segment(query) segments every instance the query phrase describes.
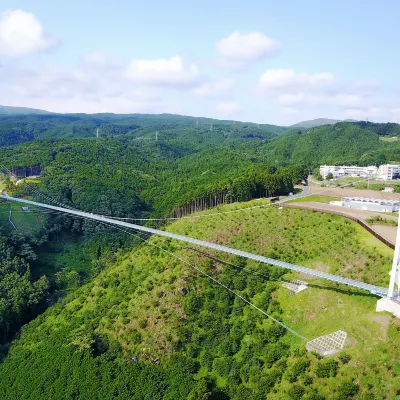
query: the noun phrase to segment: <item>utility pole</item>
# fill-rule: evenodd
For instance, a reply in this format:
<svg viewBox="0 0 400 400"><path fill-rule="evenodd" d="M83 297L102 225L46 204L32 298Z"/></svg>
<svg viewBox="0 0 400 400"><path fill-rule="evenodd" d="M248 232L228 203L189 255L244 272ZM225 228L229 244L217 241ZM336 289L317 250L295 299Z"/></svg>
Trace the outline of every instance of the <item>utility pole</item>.
<svg viewBox="0 0 400 400"><path fill-rule="evenodd" d="M99 137L99 130L97 127L96 136L98 139Z"/></svg>

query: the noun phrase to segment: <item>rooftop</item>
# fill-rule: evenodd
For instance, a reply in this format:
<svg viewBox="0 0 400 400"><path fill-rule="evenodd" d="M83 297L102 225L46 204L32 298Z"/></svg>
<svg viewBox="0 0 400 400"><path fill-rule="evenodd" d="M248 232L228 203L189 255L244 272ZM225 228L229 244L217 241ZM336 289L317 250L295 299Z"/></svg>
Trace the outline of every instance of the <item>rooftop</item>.
<svg viewBox="0 0 400 400"><path fill-rule="evenodd" d="M400 204L400 200L396 200L378 199L374 198L354 197L343 197L342 201L349 202L349 201L358 202L372 203L384 205L398 205Z"/></svg>

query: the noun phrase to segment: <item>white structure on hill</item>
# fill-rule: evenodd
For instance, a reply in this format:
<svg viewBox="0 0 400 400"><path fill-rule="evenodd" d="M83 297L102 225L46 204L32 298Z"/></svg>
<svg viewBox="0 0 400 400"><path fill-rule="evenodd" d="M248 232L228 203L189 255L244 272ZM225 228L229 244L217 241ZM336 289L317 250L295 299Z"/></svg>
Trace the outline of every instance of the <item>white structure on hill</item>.
<svg viewBox="0 0 400 400"><path fill-rule="evenodd" d="M385 164L378 167L374 166L360 167L362 166L342 166L324 165L320 166L320 173L324 180L330 172L334 178L346 176L359 177L369 178L367 177L382 179L387 180L391 180L400 178L400 165Z"/></svg>
<svg viewBox="0 0 400 400"><path fill-rule="evenodd" d="M400 200L390 200L370 198L354 197L342 197L341 205L345 207L358 209L371 211L386 212L399 212ZM331 202L331 204L338 205L339 202Z"/></svg>
<svg viewBox="0 0 400 400"><path fill-rule="evenodd" d="M334 177L350 176L359 177L376 177L378 173L378 168L374 166L363 167L357 166L336 166L322 165L320 168L320 173L324 180L330 172Z"/></svg>

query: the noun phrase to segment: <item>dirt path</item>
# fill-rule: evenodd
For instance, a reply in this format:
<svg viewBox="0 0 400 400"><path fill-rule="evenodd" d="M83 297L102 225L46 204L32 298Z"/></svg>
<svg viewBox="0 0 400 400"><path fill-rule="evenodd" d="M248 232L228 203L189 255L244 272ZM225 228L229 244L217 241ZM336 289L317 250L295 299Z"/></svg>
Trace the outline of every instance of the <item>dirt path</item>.
<svg viewBox="0 0 400 400"><path fill-rule="evenodd" d="M366 190L357 189L351 188L334 188L320 187L310 186L311 192L313 194L317 194L321 193L321 195L329 196L334 197L343 197L347 196L352 197L364 197L381 199L392 200L400 200L400 193L389 193L380 191Z"/></svg>
<svg viewBox="0 0 400 400"><path fill-rule="evenodd" d="M377 232L383 236L385 238L395 244L397 232L397 227L392 226L378 225L373 225L372 228Z"/></svg>

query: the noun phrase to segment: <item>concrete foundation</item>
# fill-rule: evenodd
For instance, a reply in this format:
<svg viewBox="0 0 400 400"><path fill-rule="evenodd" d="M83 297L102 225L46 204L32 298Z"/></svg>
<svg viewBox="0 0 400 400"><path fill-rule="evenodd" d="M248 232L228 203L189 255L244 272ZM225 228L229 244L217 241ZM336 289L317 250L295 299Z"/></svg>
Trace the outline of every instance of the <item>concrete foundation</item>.
<svg viewBox="0 0 400 400"><path fill-rule="evenodd" d="M290 290L291 294L295 294L300 292L301 291L306 289L307 287L307 283L302 281L297 280L293 280L288 282L283 283L283 285L282 286Z"/></svg>
<svg viewBox="0 0 400 400"><path fill-rule="evenodd" d="M340 330L324 336L318 337L306 343L306 347L307 351L319 353L322 357L332 355L343 350L345 342L348 334L344 331Z"/></svg>
<svg viewBox="0 0 400 400"><path fill-rule="evenodd" d="M385 311L389 312L395 316L395 317L400 318L400 302L398 302L392 299L388 298L382 298L377 301L376 311L379 312Z"/></svg>

